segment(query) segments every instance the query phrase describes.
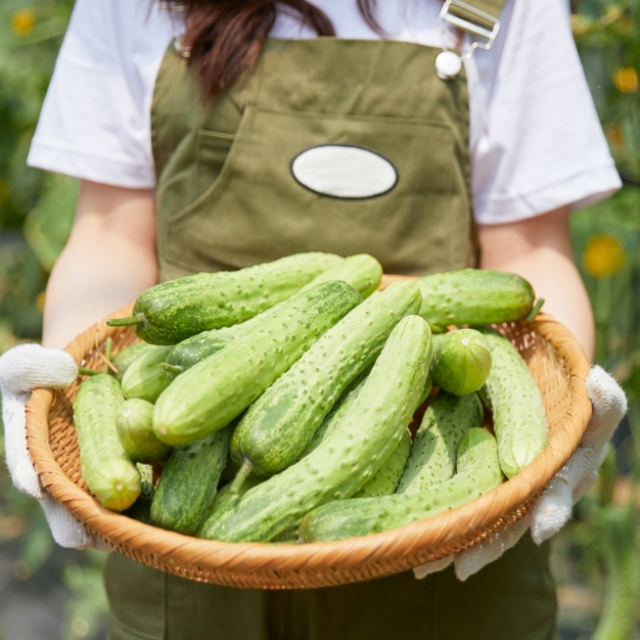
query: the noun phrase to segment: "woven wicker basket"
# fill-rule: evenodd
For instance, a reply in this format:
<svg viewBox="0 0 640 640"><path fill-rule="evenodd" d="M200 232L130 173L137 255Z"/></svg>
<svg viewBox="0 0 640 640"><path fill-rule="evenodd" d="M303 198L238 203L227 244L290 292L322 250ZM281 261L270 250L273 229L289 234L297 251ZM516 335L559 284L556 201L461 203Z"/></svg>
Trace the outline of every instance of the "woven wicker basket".
<svg viewBox="0 0 640 640"><path fill-rule="evenodd" d="M72 403L78 386L77 382L63 392L37 389L27 405L27 433L28 447L41 481L57 501L63 504L93 533L119 551L140 562L192 580L237 587L275 589L322 587L372 579L400 572L470 547L525 515L553 475L562 467L579 442L591 413L585 382L589 366L583 351L569 331L545 314L539 314L534 322L511 323L498 327L518 348L526 360L541 389L549 424L549 443L542 455L515 477L488 494L462 507L398 529L365 537L336 542L293 545L205 541L146 525L103 508L90 494L82 478L72 412ZM114 353L137 340L132 328L111 328L101 322L74 340L67 348L77 362L89 367L100 367L101 358L98 348L109 336L114 339ZM130 305L111 317L130 316ZM383 287L398 277L386 276Z"/></svg>

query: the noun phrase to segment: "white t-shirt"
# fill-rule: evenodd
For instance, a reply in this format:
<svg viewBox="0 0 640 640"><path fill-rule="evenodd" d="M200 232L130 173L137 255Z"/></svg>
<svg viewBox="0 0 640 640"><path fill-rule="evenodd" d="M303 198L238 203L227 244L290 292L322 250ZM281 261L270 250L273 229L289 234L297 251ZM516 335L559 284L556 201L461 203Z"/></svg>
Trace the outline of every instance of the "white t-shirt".
<svg viewBox="0 0 640 640"><path fill-rule="evenodd" d="M565 0L506 0L501 18L502 30L490 51L477 50L465 63L470 95L471 153L474 207L477 221L484 224L504 223L524 219L567 204L575 210L607 196L621 185L601 129L570 32L569 17ZM88 180L130 188L154 188L155 180L150 135L150 110L155 79L165 50L181 27L179 18L160 11L148 0L77 0L31 147L29 165ZM378 18L388 38L439 47L454 45L457 34L439 27L437 18L442 0L387 0L378 3ZM338 38L379 39L361 17L355 0L314 0L333 22ZM314 37L315 33L302 25L293 16L280 13L271 35L290 39Z"/></svg>

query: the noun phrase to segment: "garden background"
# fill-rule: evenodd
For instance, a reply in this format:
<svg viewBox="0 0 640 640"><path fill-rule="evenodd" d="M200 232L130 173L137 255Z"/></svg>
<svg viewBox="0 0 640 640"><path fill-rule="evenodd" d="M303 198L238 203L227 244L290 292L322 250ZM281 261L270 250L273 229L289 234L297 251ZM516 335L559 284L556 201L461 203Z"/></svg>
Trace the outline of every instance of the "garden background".
<svg viewBox="0 0 640 640"><path fill-rule="evenodd" d="M560 606L558 631L561 640L620 640L640 638L640 579L638 521L638 480L640 476L640 98L638 72L640 68L640 1L576 0L573 4L573 29L588 80L609 143L625 185L613 198L572 216L574 251L594 307L597 325L597 362L612 371L625 388L630 401L630 413L619 429L597 485L578 505L575 518L553 541L553 570L557 581ZM43 297L48 274L68 235L78 188L77 181L27 168L25 162L31 138L73 4L72 0L2 0L0 7L0 353L21 342L40 339ZM103 554L65 550L55 547L38 504L14 490L2 465L0 472L0 640L95 639L106 637L106 606L101 577Z"/></svg>

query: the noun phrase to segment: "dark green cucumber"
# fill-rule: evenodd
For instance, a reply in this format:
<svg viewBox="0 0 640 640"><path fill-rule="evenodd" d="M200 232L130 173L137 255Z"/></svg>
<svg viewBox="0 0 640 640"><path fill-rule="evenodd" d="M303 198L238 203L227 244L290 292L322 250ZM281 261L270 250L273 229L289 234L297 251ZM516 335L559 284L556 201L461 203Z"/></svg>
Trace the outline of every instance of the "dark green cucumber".
<svg viewBox="0 0 640 640"><path fill-rule="evenodd" d="M229 443L234 423L196 442L176 447L173 451L163 470L156 488L151 508L151 520L153 525L166 529L186 534L194 534L211 511L220 477L227 460Z"/></svg>
<svg viewBox="0 0 640 640"><path fill-rule="evenodd" d="M383 463L375 475L352 497L356 498L377 497L393 494L396 490L399 481L402 475L411 451L411 432L407 429L402 439L396 448Z"/></svg>
<svg viewBox="0 0 640 640"><path fill-rule="evenodd" d="M135 463L141 477L141 493L133 504L129 508L122 512L126 516L136 520L145 524L151 524L151 506L155 490L153 479L153 466L142 463Z"/></svg>
<svg viewBox="0 0 640 640"><path fill-rule="evenodd" d="M473 428L465 433L459 445L457 464L458 473L450 479L414 494L397 494L375 498L352 499L333 502L313 510L302 520L299 530L300 538L306 542L343 539L367 535L405 526L410 523L431 517L448 510L462 506L499 486L503 480L497 457L497 446L493 436L483 429Z"/></svg>
<svg viewBox="0 0 640 640"><path fill-rule="evenodd" d="M531 285L524 279L517 275L498 271L473 269L465 269L454 271L434 274L417 279L423 298L423 303L419 314L431 324L443 327L451 325L478 325L513 321L525 317L530 311L533 305L535 296Z"/></svg>
<svg viewBox="0 0 640 640"><path fill-rule="evenodd" d="M435 335L433 342L433 356L431 366L431 372L434 384L449 393L462 396L478 391L485 383L491 369L491 352L482 334L473 329L460 329L442 334Z"/></svg>
<svg viewBox="0 0 640 640"><path fill-rule="evenodd" d="M204 437L227 424L241 413L253 402L281 375L326 331L361 302L361 295L352 287L340 280L321 284L291 299L257 331L242 339L234 340L221 350L197 364L176 378L157 400L154 415L154 430L158 438L169 444L185 444Z"/></svg>
<svg viewBox="0 0 640 640"><path fill-rule="evenodd" d="M397 493L415 493L423 490L432 485L448 480L454 475L456 468L456 456L460 440L469 428L482 426L483 408L476 394L460 397L440 391L431 402L424 414L419 428L416 433L410 456L398 485Z"/></svg>
<svg viewBox="0 0 640 640"><path fill-rule="evenodd" d="M513 477L524 467L534 460L546 447L548 439L548 428L545 409L539 389L523 358L510 341L494 330L481 330L491 351L492 361L492 368L484 388L484 396L488 399L493 415L494 430L497 438L500 463L503 473L509 478Z"/></svg>
<svg viewBox="0 0 640 640"><path fill-rule="evenodd" d="M100 503L107 508L117 511L124 511L134 503L141 491L140 474L134 463L128 459L119 440L116 427L116 418L124 399L120 385L115 378L107 374L98 374L81 381L73 406L75 423L80 453L80 461L83 478Z"/></svg>
<svg viewBox="0 0 640 640"><path fill-rule="evenodd" d="M249 476L238 490L233 490L232 485L228 484L224 485L217 493L213 502L211 509L209 513L209 517L224 506L232 502L252 488L256 486L262 482L262 480L251 476Z"/></svg>
<svg viewBox="0 0 640 640"><path fill-rule="evenodd" d="M286 470L262 483L219 510L204 523L200 537L229 541L269 541L297 525L307 511L326 502L350 497L369 481L402 439L425 386L431 352L431 337L428 324L416 316L407 316L396 326L350 410L343 415L340 426L332 431L314 451Z"/></svg>
<svg viewBox="0 0 640 640"><path fill-rule="evenodd" d="M341 263L343 258L332 254L316 252L298 254L267 263L234 271L211 273L201 273L165 282L155 286L142 293L136 300L131 318L108 321L109 326L134 325L137 335L151 344L172 345L203 331L232 325L246 320L290 297L320 273Z"/></svg>
<svg viewBox="0 0 640 640"><path fill-rule="evenodd" d="M120 441L127 456L134 462L147 463L164 461L172 451L170 446L158 440L153 431L152 422L154 407L150 402L137 398L133 398L123 402L116 418L116 426Z"/></svg>
<svg viewBox="0 0 640 640"><path fill-rule="evenodd" d="M282 471L300 458L315 432L347 386L362 372L370 368L380 353L392 330L403 317L417 312L421 302L420 292L415 282L395 282L381 293L369 298L346 315L303 354L301 358L251 405L240 421L232 439L231 456L237 466L242 467L241 473L249 472L259 477L266 477Z"/></svg>
<svg viewBox="0 0 640 640"><path fill-rule="evenodd" d="M128 366L122 378L122 388L126 398L139 398L153 403L172 381L173 377L161 367L161 363L165 360L172 347L168 346L153 346Z"/></svg>
<svg viewBox="0 0 640 640"><path fill-rule="evenodd" d="M155 346L142 341L140 341L121 350L113 357L112 362L118 373L113 373L119 382L121 382L124 374L131 364L139 358L146 352L155 349Z"/></svg>

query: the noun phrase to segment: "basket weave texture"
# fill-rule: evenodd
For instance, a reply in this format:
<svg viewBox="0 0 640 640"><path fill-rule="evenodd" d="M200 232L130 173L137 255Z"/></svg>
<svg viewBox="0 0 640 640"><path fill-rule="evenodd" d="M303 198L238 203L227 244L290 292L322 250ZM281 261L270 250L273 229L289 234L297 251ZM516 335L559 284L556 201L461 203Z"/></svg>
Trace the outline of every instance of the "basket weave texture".
<svg viewBox="0 0 640 640"><path fill-rule="evenodd" d="M302 544L227 543L198 539L150 526L103 508L90 494L82 477L72 407L78 385L77 381L63 392L36 389L27 405L27 445L43 486L95 535L134 560L176 575L196 581L246 588L282 589L323 587L368 580L404 571L470 547L521 518L529 511L549 481L564 464L579 443L591 413L591 405L586 392L586 382L589 366L582 349L568 330L546 314L539 314L534 322L522 321L496 327L515 344L525 359L541 390L549 425L549 443L544 452L518 475L484 496L464 506L401 528L364 537L334 542ZM114 340L114 353L138 340L132 328L111 328L103 321L76 338L66 349L81 366L99 368L103 364L99 348L109 336ZM109 317L127 317L133 309L130 305ZM387 276L383 286L398 278Z"/></svg>

